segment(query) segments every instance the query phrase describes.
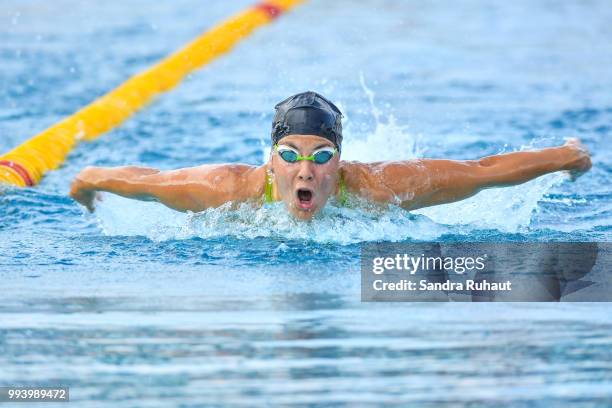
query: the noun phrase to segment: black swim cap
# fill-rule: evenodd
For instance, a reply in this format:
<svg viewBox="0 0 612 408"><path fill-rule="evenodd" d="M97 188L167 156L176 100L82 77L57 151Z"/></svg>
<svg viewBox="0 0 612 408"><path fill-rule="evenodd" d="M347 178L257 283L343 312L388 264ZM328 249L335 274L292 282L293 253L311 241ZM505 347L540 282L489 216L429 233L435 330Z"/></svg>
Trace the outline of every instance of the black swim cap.
<svg viewBox="0 0 612 408"><path fill-rule="evenodd" d="M331 141L337 148L340 151L342 140L342 127L341 120L343 116L339 109L332 102L315 92L309 91L294 95L277 104L275 107L276 112L273 120L271 136L273 145L284 137L293 134L317 135L325 138Z"/></svg>

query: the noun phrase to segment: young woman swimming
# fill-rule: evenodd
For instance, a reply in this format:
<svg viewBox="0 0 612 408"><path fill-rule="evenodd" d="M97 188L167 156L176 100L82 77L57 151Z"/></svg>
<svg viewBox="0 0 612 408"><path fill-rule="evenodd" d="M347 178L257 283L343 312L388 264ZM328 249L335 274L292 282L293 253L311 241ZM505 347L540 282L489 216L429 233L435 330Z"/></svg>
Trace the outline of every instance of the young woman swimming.
<svg viewBox="0 0 612 408"><path fill-rule="evenodd" d="M578 139L571 139L561 146L531 151L516 152L463 161L438 159L422 159L366 163L340 161L342 138L341 112L333 103L315 92L305 92L292 96L277 104L272 127L272 150L268 162L260 166L241 164L205 165L168 171L133 166L109 168L87 167L76 176L69 195L93 212L97 193L103 191L109 192L133 199L158 201L175 210L197 212L229 202L263 202L283 201L288 211L298 219L308 220L324 207L330 197L334 196L342 204L352 195L375 203L394 204L408 210L456 201L467 198L486 188L516 185L551 172L568 171L573 180L591 168L590 154Z"/></svg>

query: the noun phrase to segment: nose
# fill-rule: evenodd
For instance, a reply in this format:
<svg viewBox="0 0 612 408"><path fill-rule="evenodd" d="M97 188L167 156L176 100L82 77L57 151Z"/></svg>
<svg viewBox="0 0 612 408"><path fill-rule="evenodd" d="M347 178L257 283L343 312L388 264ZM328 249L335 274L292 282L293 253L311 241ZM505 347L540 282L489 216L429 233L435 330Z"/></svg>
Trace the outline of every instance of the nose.
<svg viewBox="0 0 612 408"><path fill-rule="evenodd" d="M304 160L300 162L300 168L298 174L298 179L302 181L310 181L314 179L314 174L312 170L313 165L311 161L306 160Z"/></svg>

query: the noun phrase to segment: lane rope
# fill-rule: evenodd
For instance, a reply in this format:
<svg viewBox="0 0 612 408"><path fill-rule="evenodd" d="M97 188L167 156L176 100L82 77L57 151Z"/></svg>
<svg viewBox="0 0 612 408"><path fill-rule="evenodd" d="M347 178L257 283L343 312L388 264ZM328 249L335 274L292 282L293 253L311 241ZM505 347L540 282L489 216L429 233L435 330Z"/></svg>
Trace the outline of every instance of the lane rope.
<svg viewBox="0 0 612 408"><path fill-rule="evenodd" d="M235 15L204 33L182 48L144 71L133 76L113 90L95 100L72 115L53 125L0 157L0 183L5 183L20 187L34 186L40 182L46 172L56 169L64 162L67 156L81 140L93 140L118 126L160 94L169 91L177 85L190 73L231 50L239 41L247 37L257 28L269 23L305 0L267 0L251 7Z"/></svg>

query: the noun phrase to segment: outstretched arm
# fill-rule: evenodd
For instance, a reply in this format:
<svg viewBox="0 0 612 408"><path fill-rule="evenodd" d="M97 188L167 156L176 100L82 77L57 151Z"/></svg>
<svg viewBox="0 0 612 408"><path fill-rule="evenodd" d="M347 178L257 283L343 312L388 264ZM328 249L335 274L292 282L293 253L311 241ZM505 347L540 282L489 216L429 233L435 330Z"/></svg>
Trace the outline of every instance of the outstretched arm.
<svg viewBox="0 0 612 408"><path fill-rule="evenodd" d="M160 171L156 169L132 166L108 168L98 167L87 167L76 176L71 188L70 195L77 201L87 207L90 211L94 211L94 202L98 192L106 191L128 198L147 201L158 201L171 208L181 211L201 211L210 207L216 207L230 201L244 201L261 195L263 191L263 184L265 169L246 165L210 165L167 171Z"/></svg>
<svg viewBox="0 0 612 408"><path fill-rule="evenodd" d="M591 167L590 155L578 139L571 139L563 146L532 151L516 152L486 157L478 160L459 161L426 159L396 162L373 163L346 173L347 188L374 201L394 203L406 209L414 209L461 200L469 197L486 188L517 185L548 173L565 170L569 172L573 180Z"/></svg>

